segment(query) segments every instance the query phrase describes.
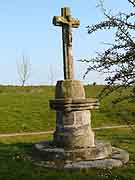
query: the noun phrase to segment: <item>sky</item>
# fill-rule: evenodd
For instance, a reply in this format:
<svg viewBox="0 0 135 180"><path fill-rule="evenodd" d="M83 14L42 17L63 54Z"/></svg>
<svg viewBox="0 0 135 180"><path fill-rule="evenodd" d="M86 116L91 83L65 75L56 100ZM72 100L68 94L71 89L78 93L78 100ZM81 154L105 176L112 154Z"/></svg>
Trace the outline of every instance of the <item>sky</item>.
<svg viewBox="0 0 135 180"><path fill-rule="evenodd" d="M105 32L99 33L95 33L92 35L88 35L86 27L88 25L94 24L103 20L103 15L101 11L97 6L98 0L0 0L0 70L0 84L5 85L20 85L20 80L18 70L18 64L21 64L23 54L30 59L30 76L27 82L27 85L38 85L55 84L57 80L63 80L63 65L62 44L61 27L57 27L52 24L53 16L59 16L60 14L61 8L67 6L71 8L72 16L79 19L81 23L80 27L73 30L73 51L75 71L75 79L81 80L85 83L92 84L94 81L98 84L104 84L104 75L94 72L90 72L87 77L83 81L83 76L86 70L87 65L78 61L78 59L84 58L88 58L94 56L97 51L105 48L102 42L107 42L113 40L113 34ZM105 7L112 9L112 11L116 12L127 9L129 5L127 0L105 0Z"/></svg>

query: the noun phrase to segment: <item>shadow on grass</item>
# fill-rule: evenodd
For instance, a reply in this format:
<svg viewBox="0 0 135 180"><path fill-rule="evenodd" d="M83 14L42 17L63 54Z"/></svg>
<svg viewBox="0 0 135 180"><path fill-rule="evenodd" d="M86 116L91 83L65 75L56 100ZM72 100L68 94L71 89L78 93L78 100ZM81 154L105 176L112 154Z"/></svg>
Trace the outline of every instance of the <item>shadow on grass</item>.
<svg viewBox="0 0 135 180"><path fill-rule="evenodd" d="M28 153L32 151L33 144L31 143L22 143L8 144L0 143L0 180L50 180L54 179L55 180L90 180L88 179L97 180L103 180L101 179L108 180L125 180L131 178L135 171L135 166L133 167L125 167L117 169L111 170L101 170L93 169L89 170L71 171L63 171L49 170L42 167L38 167L32 164L32 162L26 158ZM127 176L125 172L129 172Z"/></svg>
<svg viewBox="0 0 135 180"><path fill-rule="evenodd" d="M54 180L73 179L86 179L86 180L90 178L95 179L100 179L98 178L99 177L95 178L91 175L92 176L88 176L86 173L80 172L69 172L50 170L46 169L42 167L38 167L34 165L33 165L31 161L27 159L27 155L32 151L32 148L33 144L28 143L24 143L6 144L0 143L0 180L45 180L49 180L56 179Z"/></svg>

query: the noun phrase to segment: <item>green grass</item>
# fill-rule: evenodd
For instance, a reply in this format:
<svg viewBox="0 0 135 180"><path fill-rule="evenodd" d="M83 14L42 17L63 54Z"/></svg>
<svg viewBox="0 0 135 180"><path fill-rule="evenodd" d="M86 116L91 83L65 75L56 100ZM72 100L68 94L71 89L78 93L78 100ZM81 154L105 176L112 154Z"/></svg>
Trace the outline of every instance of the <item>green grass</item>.
<svg viewBox="0 0 135 180"><path fill-rule="evenodd" d="M0 138L0 180L49 180L53 179L58 180L83 180L96 179L103 180L101 179L109 180L113 179L118 180L135 180L135 133L128 129L112 129L110 130L104 130L96 131L96 135L97 139L101 139L106 140L112 143L112 145L123 148L129 151L130 155L130 160L128 164L123 167L117 169L109 170L99 170L95 169L82 171L72 172L57 171L44 169L45 168L33 166L32 162L27 159L27 153L32 151L32 146L35 142L47 139L51 139L53 137L51 135L29 136L16 137ZM33 131L39 131L50 130L55 127L55 112L50 110L49 105L49 100L54 98L54 87L47 86L31 87L4 86L0 86L0 133L22 132ZM111 94L113 95L105 98L101 103L100 109L92 112L92 126L94 127L114 125L125 124L129 119L130 123L134 123L135 111L135 104L130 102L125 101L115 106L112 102L114 98L119 96L119 92ZM96 97L99 93L103 86L85 86L87 97Z"/></svg>
<svg viewBox="0 0 135 180"><path fill-rule="evenodd" d="M100 107L99 110L93 111L92 116L92 122L94 127L100 126L113 125L126 124L130 123L131 124L135 124L135 102L130 102L127 100L125 100L117 104L115 103L114 105L113 101L117 98L121 97L122 96L120 91L119 91L111 93L108 97L107 95L100 103ZM105 86L99 85L95 85L97 86L86 86L85 88L87 97L97 97L103 88ZM124 95L130 93L130 89L128 89L124 91Z"/></svg>
<svg viewBox="0 0 135 180"><path fill-rule="evenodd" d="M55 113L50 110L49 105L49 99L52 99L54 94L54 88L52 87L12 87L8 86L10 87L0 87L0 133L16 132L29 131L39 131L44 130L51 129L54 127L55 123Z"/></svg>
<svg viewBox="0 0 135 180"><path fill-rule="evenodd" d="M53 138L49 135L49 136L44 135L36 136L21 137L11 138L0 138L0 180L53 180L51 179L60 180L91 180L89 179L96 180L134 180L135 178L135 142L134 144L135 137L134 133L129 129L125 128L127 129L118 129L117 131L114 129L110 130L101 130L96 132L97 139L101 139L104 140L109 141L114 145L125 149L129 151L130 155L130 160L127 165L124 166L120 168L115 168L111 170L100 169L96 169L76 171L72 171L68 172L66 171L62 171L48 170L42 167L38 167L34 165L31 161L26 158L28 153L32 151L32 147L33 143L42 140L49 139Z"/></svg>
<svg viewBox="0 0 135 180"><path fill-rule="evenodd" d="M54 89L56 88L49 86L26 87L8 86L0 86L0 133L24 132L33 131L39 131L50 130L55 128L55 112L49 108L49 100L54 98L54 93L55 95ZM95 127L111 125L125 124L129 119L130 123L134 123L135 118L135 103L129 103L126 101L116 105L113 104L112 101L114 98L119 96L119 93L114 93L110 96L105 98L101 103L100 109L92 112L92 126ZM96 97L99 93L103 86L86 86L86 97Z"/></svg>

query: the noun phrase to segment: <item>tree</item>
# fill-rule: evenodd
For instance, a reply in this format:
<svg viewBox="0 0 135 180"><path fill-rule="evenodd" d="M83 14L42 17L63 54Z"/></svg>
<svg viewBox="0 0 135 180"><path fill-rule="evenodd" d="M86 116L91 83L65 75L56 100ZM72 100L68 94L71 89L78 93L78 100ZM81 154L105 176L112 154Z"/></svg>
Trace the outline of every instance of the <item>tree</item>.
<svg viewBox="0 0 135 180"><path fill-rule="evenodd" d="M24 86L27 80L29 79L30 75L30 66L31 68L30 62L30 58L27 56L23 54L21 58L20 59L20 60L17 65L17 68L19 76L20 81L22 86Z"/></svg>
<svg viewBox="0 0 135 180"><path fill-rule="evenodd" d="M105 17L105 20L93 25L89 26L87 26L88 32L90 34L91 34L98 31L114 29L114 43L110 44L106 44L110 46L105 50L103 52L97 53L95 57L88 59L86 59L80 60L89 64L86 72L84 76L85 77L90 71L95 70L99 72L103 72L107 74L105 81L107 85L101 94L107 94L117 89L121 89L123 90L130 87L130 94L127 95L123 98L129 98L133 100L134 99L135 101L135 0L127 0L131 6L131 11L128 13L124 12L120 12L116 15L112 15L112 14L107 12L103 5L103 1L100 0L100 8L101 6Z"/></svg>

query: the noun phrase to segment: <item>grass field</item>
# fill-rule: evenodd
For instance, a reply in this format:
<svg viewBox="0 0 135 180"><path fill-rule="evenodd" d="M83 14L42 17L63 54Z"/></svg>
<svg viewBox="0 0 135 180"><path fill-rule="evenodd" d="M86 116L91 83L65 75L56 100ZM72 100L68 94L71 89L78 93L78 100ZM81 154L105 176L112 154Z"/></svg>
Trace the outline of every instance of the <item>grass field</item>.
<svg viewBox="0 0 135 180"><path fill-rule="evenodd" d="M130 154L130 160L128 164L123 167L117 169L109 170L101 170L93 169L89 170L73 171L69 172L49 170L33 165L31 161L27 159L27 153L32 151L32 144L38 141L51 139L53 137L50 135L41 135L20 137L0 138L0 180L49 180L53 179L58 180L90 180L88 179L97 180L135 180L135 132L128 128L123 128L115 130L117 129L100 130L96 131L96 135L97 139L107 140L112 143L112 145L126 149ZM48 100L54 98L54 87L45 86L35 87L26 87L0 86L0 133L4 133L37 131L52 130L55 126L55 113L49 109L49 105ZM93 127L97 127L104 126L125 124L129 120L131 124L135 124L134 122L135 114L135 104L125 101L117 105L113 105L112 101L114 98L119 96L119 93L114 93L110 96L105 98L101 103L100 109L92 112L92 123ZM85 86L87 97L96 97L99 93L103 86Z"/></svg>
<svg viewBox="0 0 135 180"><path fill-rule="evenodd" d="M52 99L54 94L54 88L52 87L7 87L2 86L1 88L0 86L0 133L18 132L27 131L37 131L51 129L54 127L55 121L55 113L50 110L48 104L49 99Z"/></svg>
<svg viewBox="0 0 135 180"><path fill-rule="evenodd" d="M7 133L18 132L39 131L50 130L55 127L55 112L49 108L49 100L54 98L54 87L47 86L31 87L27 87L5 86L0 86L0 133ZM135 118L135 103L131 103L123 102L117 105L111 103L113 99L119 95L118 93L114 93L110 96L105 98L101 103L100 109L92 112L92 126L95 127L122 124L126 124L128 120L132 123L134 123ZM99 93L103 86L85 86L87 97L96 97Z"/></svg>

